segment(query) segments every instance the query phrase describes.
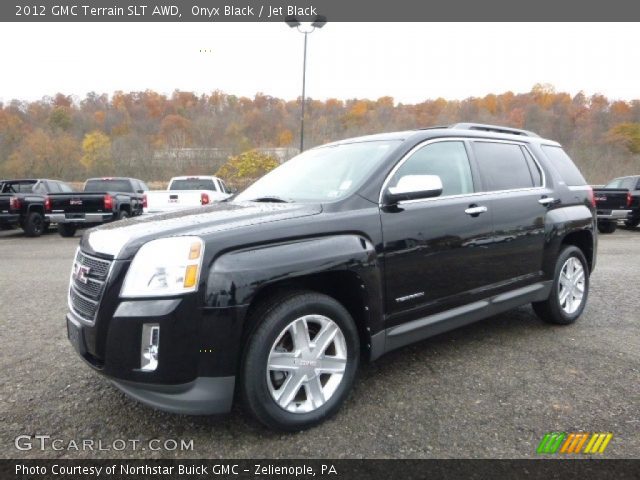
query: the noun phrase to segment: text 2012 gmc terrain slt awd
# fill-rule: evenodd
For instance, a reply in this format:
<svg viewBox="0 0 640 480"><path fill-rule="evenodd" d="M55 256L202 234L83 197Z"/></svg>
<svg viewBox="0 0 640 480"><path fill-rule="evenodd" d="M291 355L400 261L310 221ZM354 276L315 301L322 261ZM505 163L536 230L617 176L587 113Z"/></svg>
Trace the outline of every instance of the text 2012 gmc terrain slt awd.
<svg viewBox="0 0 640 480"><path fill-rule="evenodd" d="M110 224L85 232L74 260L69 292L68 337L83 359L132 398L165 411L192 414L226 413L236 395L256 418L272 428L298 430L320 422L338 409L350 390L361 359L371 360L402 346L531 302L539 317L556 324L572 324L584 310L596 254L595 214L591 189L559 144L526 131L475 124L459 124L449 127L383 134L341 141L306 151L263 177L232 200L207 207Z"/></svg>

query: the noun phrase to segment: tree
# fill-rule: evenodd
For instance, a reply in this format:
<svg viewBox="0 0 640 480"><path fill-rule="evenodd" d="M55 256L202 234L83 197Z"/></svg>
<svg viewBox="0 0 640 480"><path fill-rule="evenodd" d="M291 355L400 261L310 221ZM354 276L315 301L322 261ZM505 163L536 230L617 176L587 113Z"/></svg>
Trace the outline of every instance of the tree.
<svg viewBox="0 0 640 480"><path fill-rule="evenodd" d="M99 130L95 130L85 135L82 144L82 148L83 154L80 161L85 168L97 174L105 174L110 173L113 169L113 162L111 154L111 141L109 137Z"/></svg>
<svg viewBox="0 0 640 480"><path fill-rule="evenodd" d="M250 150L239 155L229 157L228 161L217 171L216 175L222 178L231 185L239 188L243 188L256 179L261 177L278 166L279 162L276 157L262 153L257 150Z"/></svg>
<svg viewBox="0 0 640 480"><path fill-rule="evenodd" d="M608 137L611 142L620 142L633 154L640 154L640 123L625 123L614 126L609 132Z"/></svg>

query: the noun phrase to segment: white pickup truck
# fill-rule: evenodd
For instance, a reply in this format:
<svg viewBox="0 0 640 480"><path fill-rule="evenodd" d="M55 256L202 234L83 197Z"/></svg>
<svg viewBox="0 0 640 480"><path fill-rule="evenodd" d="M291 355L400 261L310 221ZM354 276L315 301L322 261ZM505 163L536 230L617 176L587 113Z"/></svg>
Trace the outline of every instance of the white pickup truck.
<svg viewBox="0 0 640 480"><path fill-rule="evenodd" d="M158 190L146 192L146 199L144 213L152 214L155 213L162 213L209 204L223 200L231 196L231 192L220 178L213 176L182 176L172 178L166 190Z"/></svg>

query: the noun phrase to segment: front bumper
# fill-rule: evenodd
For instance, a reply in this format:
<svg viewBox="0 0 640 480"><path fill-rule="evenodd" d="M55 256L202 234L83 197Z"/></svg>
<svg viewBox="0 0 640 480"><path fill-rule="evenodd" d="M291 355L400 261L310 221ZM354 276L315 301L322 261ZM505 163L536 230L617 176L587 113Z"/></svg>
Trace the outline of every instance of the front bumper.
<svg viewBox="0 0 640 480"><path fill-rule="evenodd" d="M53 213L44 215L49 222L58 224L63 223L85 223L89 224L102 223L115 219L113 213L88 213L83 215L82 217L78 216L68 215L64 213Z"/></svg>
<svg viewBox="0 0 640 480"><path fill-rule="evenodd" d="M68 338L78 354L90 367L107 377L118 388L130 397L154 408L170 412L193 415L223 413L230 411L233 400L235 379L240 349L241 327L246 311L244 306L224 308L198 308L197 296L193 294L179 298L163 299L119 299L114 302L103 302L95 322L90 324L71 312L66 316ZM141 367L141 341L144 324L152 324L160 326L157 369L144 372Z"/></svg>
<svg viewBox="0 0 640 480"><path fill-rule="evenodd" d="M186 384L174 385L159 385L113 380L114 385L128 396L140 402L153 408L172 413L192 415L205 415L226 413L230 411L233 400L235 381L235 376L225 377L198 377L193 381Z"/></svg>
<svg viewBox="0 0 640 480"><path fill-rule="evenodd" d="M605 220L626 220L631 212L631 210L597 210L597 218Z"/></svg>

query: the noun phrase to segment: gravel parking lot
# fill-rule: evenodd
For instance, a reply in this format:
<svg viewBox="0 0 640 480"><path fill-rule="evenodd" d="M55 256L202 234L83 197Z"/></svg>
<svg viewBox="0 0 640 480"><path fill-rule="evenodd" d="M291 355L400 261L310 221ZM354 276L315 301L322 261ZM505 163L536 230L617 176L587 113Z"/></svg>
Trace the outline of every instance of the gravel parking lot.
<svg viewBox="0 0 640 480"><path fill-rule="evenodd" d="M82 363L67 340L64 320L68 277L78 238L63 239L54 232L37 239L24 238L21 231L0 232L0 418L1 458L218 457L370 458L533 457L539 440L548 431L612 432L614 436L604 457L640 457L640 344L638 287L640 283L640 229L600 236L598 263L592 279L591 296L584 316L570 327L549 326L538 320L528 306L396 351L361 369L354 391L338 415L317 428L296 434L280 434L267 431L242 413L241 407L225 417L188 417L157 412L129 399ZM86 451L44 449L16 450L13 440L19 435L47 435L64 441L101 440L103 448L111 448L115 439L139 440L138 449ZM150 451L147 442L151 439L193 441L193 450Z"/></svg>

